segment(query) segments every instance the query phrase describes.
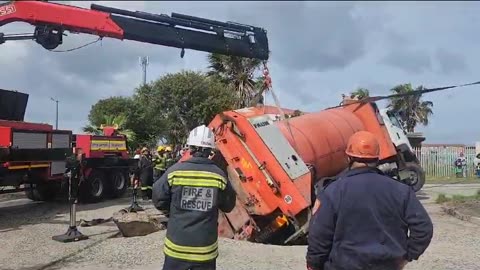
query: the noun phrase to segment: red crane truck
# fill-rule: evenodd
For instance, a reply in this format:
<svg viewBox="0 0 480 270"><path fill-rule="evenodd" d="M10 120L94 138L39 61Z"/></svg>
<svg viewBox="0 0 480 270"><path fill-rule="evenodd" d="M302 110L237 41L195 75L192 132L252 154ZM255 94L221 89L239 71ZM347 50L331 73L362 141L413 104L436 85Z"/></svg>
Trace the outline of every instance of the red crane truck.
<svg viewBox="0 0 480 270"><path fill-rule="evenodd" d="M54 130L51 125L25 122L23 121L28 95L23 93L4 90L0 90L1 103L5 103L0 112L0 141L0 186L11 186L18 187L24 184L27 197L36 201L46 201L53 200L61 190L65 172L66 158L75 152L83 151L86 159L85 181L81 184L81 200L88 202L95 202L107 197L115 198L123 195L127 188L129 168L135 165L135 160L130 159L127 151L126 138L116 133L116 127L103 127L104 134L100 136L94 135L74 134L67 130Z"/></svg>
<svg viewBox="0 0 480 270"><path fill-rule="evenodd" d="M262 28L231 22L223 22L175 13L170 16L118 9L92 4L90 9L83 8L44 1L15 1L0 4L0 27L13 22L24 22L35 26L34 34L24 35L8 35L0 32L0 44L14 40L34 40L47 50L53 50L62 43L65 32L82 33L124 40L130 40L178 48L182 49L181 56L183 57L185 49L267 60L269 56L268 42L266 31ZM106 196L117 197L125 192L128 166L133 162L128 158L125 138L116 134L112 128L104 129L104 136L74 134L70 131L54 130L51 125L22 122L28 97L24 94L3 91L2 104L13 104L4 115L0 115L0 145L0 186L12 186L27 185L27 196L34 200L49 200L55 197L62 182L65 165L65 158L73 153L82 151L85 155L86 165L85 178L80 187L80 197L87 201L97 201ZM23 97L23 103L12 102Z"/></svg>

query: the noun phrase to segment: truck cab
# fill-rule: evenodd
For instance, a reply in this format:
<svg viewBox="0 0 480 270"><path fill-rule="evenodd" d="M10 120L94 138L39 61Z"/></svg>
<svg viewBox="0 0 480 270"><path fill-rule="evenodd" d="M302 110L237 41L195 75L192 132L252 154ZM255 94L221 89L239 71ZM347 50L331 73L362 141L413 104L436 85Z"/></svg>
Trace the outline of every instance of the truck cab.
<svg viewBox="0 0 480 270"><path fill-rule="evenodd" d="M408 139L407 134L403 127L400 116L397 112L394 112L387 109L381 109L380 114L382 117L386 127L390 135L392 141L396 147L402 146L409 150L413 153L413 149Z"/></svg>
<svg viewBox="0 0 480 270"><path fill-rule="evenodd" d="M398 170L398 177L412 186L415 191L419 191L423 186L425 182L425 172L421 167L418 159L403 127L399 113L384 108L379 111L385 126L398 153L397 166L396 170Z"/></svg>

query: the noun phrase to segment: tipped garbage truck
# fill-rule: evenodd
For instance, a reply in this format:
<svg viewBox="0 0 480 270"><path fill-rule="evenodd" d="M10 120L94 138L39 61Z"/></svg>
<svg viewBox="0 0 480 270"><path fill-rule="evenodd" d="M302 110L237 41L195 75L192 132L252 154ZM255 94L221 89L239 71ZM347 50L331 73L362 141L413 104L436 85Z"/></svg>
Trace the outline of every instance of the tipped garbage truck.
<svg viewBox="0 0 480 270"><path fill-rule="evenodd" d="M289 118L282 119L277 112L276 107L264 106L246 108L224 112L216 116L209 125L216 133L216 144L218 152L215 158L220 166L228 173L229 178L237 193L237 201L235 209L229 213L221 213L219 220L219 232L221 236L231 238L271 244L288 244L305 243L312 207L316 197L316 190L335 179L337 175L349 166L345 150L349 137L357 131L365 130L377 135L381 148L378 168L399 181L411 186L416 191L421 189L425 181L425 174L417 159L395 112L380 110L374 102L359 103L346 100L343 106Z"/></svg>

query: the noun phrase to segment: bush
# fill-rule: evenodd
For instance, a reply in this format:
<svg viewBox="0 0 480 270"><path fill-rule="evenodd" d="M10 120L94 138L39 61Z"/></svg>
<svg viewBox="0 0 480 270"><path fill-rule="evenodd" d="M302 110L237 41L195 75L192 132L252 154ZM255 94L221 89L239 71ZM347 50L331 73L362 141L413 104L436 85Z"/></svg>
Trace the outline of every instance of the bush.
<svg viewBox="0 0 480 270"><path fill-rule="evenodd" d="M446 195L444 194L439 194L436 200L436 203L440 204L443 203L450 201L450 198L446 197Z"/></svg>

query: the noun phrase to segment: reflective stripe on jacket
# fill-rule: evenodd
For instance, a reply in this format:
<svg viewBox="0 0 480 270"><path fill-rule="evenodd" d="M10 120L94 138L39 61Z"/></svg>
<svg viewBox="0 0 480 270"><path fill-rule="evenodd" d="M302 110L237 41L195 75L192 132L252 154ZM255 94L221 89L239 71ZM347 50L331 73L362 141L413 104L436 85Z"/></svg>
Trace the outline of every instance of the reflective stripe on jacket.
<svg viewBox="0 0 480 270"><path fill-rule="evenodd" d="M166 168L168 168L172 166L176 163L174 159L172 158L167 158L166 161Z"/></svg>
<svg viewBox="0 0 480 270"><path fill-rule="evenodd" d="M157 170L163 171L166 170L167 164L167 158L163 156L158 156L154 159L155 167L153 167Z"/></svg>
<svg viewBox="0 0 480 270"><path fill-rule="evenodd" d="M201 262L210 261L218 257L218 241L211 245L202 247L184 246L174 244L168 237L165 237L164 249L164 253L169 256L175 258L183 260Z"/></svg>
<svg viewBox="0 0 480 270"><path fill-rule="evenodd" d="M169 168L154 184L152 201L156 208L161 211L170 213L165 240L164 251L165 255L185 261L200 262L208 262L218 257L218 221L218 210L229 212L234 208L236 200L236 194L223 171L207 158L194 157L184 162L178 163Z"/></svg>
<svg viewBox="0 0 480 270"><path fill-rule="evenodd" d="M153 165L152 162L149 157L145 156L141 156L138 163L139 178L142 183L148 183L153 177L153 168L152 170Z"/></svg>

